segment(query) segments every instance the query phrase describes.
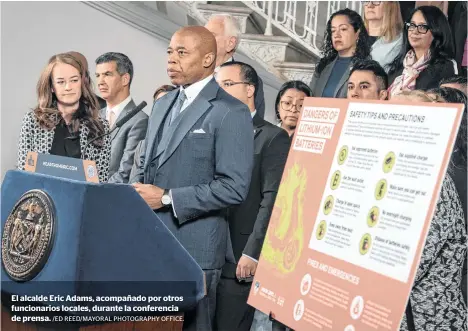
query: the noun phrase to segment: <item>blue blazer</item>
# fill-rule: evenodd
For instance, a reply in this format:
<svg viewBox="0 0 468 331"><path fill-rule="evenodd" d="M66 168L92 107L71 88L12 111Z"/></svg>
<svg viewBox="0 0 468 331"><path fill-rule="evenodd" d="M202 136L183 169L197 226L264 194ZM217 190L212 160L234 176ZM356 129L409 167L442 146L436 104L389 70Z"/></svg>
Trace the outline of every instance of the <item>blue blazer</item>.
<svg viewBox="0 0 468 331"><path fill-rule="evenodd" d="M165 189L171 189L176 218L172 208L163 208L155 211L165 224L203 269L220 269L226 261L234 262L226 214L227 208L242 203L248 194L253 164L253 147L254 143L252 119L247 106L227 93L212 79L189 106L179 115L178 124L168 129L171 136L165 149L158 145L158 132L178 95L178 90L170 92L155 102L150 119L137 174L131 181L152 184Z"/></svg>

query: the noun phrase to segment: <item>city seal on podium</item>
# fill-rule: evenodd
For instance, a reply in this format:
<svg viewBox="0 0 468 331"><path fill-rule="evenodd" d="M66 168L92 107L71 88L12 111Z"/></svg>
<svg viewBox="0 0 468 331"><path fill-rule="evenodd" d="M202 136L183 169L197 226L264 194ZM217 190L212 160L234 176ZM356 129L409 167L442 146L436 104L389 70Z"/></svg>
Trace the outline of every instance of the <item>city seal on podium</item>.
<svg viewBox="0 0 468 331"><path fill-rule="evenodd" d="M56 217L54 204L48 194L40 190L32 190L23 194L12 210L7 219L4 226L2 236L2 262L4 269L10 278L19 282L29 281L33 278L40 272L47 261L54 242Z"/></svg>

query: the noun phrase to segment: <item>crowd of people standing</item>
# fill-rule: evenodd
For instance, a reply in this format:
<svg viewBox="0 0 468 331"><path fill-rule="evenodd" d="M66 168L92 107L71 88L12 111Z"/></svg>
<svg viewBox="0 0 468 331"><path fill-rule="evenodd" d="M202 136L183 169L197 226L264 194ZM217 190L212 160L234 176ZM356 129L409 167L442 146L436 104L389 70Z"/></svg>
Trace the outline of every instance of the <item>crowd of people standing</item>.
<svg viewBox="0 0 468 331"><path fill-rule="evenodd" d="M276 124L264 120L265 106L262 80L253 67L234 58L241 36L239 25L232 16L225 14L213 15L204 26L183 27L172 36L167 53L167 72L171 84L156 89L150 115L141 112L109 135L86 144L90 140L114 128L116 122L135 107L130 90L134 72L133 64L126 55L115 52L105 53L95 60L96 83L100 96L94 91L87 59L76 51L51 56L37 83L37 105L24 116L19 141L18 168L23 170L28 151L95 160L101 182L130 184L155 212L206 273L207 294L194 310L185 314L184 330L286 330L287 326L268 321L246 303L251 284L248 280L255 272L284 167L305 97L387 100L399 99L429 102L463 103L465 107L462 122L423 253L401 330L467 331L466 293L467 137L467 64L466 31L463 39L442 10L435 6L418 6L403 20L399 2L363 1L363 16L348 8L333 13L327 22L322 51L311 82L289 81L282 84L275 101ZM466 2L461 2L454 15L466 17Z"/></svg>

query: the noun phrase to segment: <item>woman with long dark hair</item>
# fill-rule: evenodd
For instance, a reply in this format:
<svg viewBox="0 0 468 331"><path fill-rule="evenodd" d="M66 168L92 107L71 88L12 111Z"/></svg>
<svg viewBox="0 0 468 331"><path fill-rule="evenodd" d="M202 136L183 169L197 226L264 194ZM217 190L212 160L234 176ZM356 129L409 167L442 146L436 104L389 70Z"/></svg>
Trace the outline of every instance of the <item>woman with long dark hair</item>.
<svg viewBox="0 0 468 331"><path fill-rule="evenodd" d="M333 13L327 23L323 46L321 51L323 55L316 67L310 86L313 96L318 97L346 98L347 94L347 82L352 64L357 61L368 58L370 53L370 48L368 38L368 34L362 18L357 12L346 8Z"/></svg>
<svg viewBox="0 0 468 331"><path fill-rule="evenodd" d="M91 88L90 82L87 78L87 72L76 58L69 54L63 53L51 58L48 64L42 72L37 85L38 103L34 110L27 113L24 118L21 129L18 154L18 169L24 169L27 154L29 151L78 158L82 156L86 159L95 161L101 182L107 181L108 177L110 151L111 145L109 136L96 140L85 148L89 140L103 134L109 130L107 121L101 119L98 114L99 108L98 102Z"/></svg>
<svg viewBox="0 0 468 331"><path fill-rule="evenodd" d="M452 60L454 56L454 49L450 27L446 17L439 8L432 6L422 6L417 8L412 12L410 22L405 23L406 31L403 35L403 46L399 56L395 59L391 65L389 73L389 83L391 84L389 88L390 96L396 95L402 91L420 89L425 90L437 87L441 79L455 75L457 70L456 65Z"/></svg>

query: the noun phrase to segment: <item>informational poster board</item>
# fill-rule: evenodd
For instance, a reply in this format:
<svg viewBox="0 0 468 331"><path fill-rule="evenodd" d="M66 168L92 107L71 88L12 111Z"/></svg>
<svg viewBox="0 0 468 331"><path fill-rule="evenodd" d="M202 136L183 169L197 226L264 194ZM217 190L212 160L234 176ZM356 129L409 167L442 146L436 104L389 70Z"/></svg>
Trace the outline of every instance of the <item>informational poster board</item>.
<svg viewBox="0 0 468 331"><path fill-rule="evenodd" d="M339 331L398 330L406 306L456 137L463 110L463 105L427 103L414 103L408 104L372 101L350 101L342 99L307 98L294 137L249 298L248 303L296 331L330 330Z"/></svg>

